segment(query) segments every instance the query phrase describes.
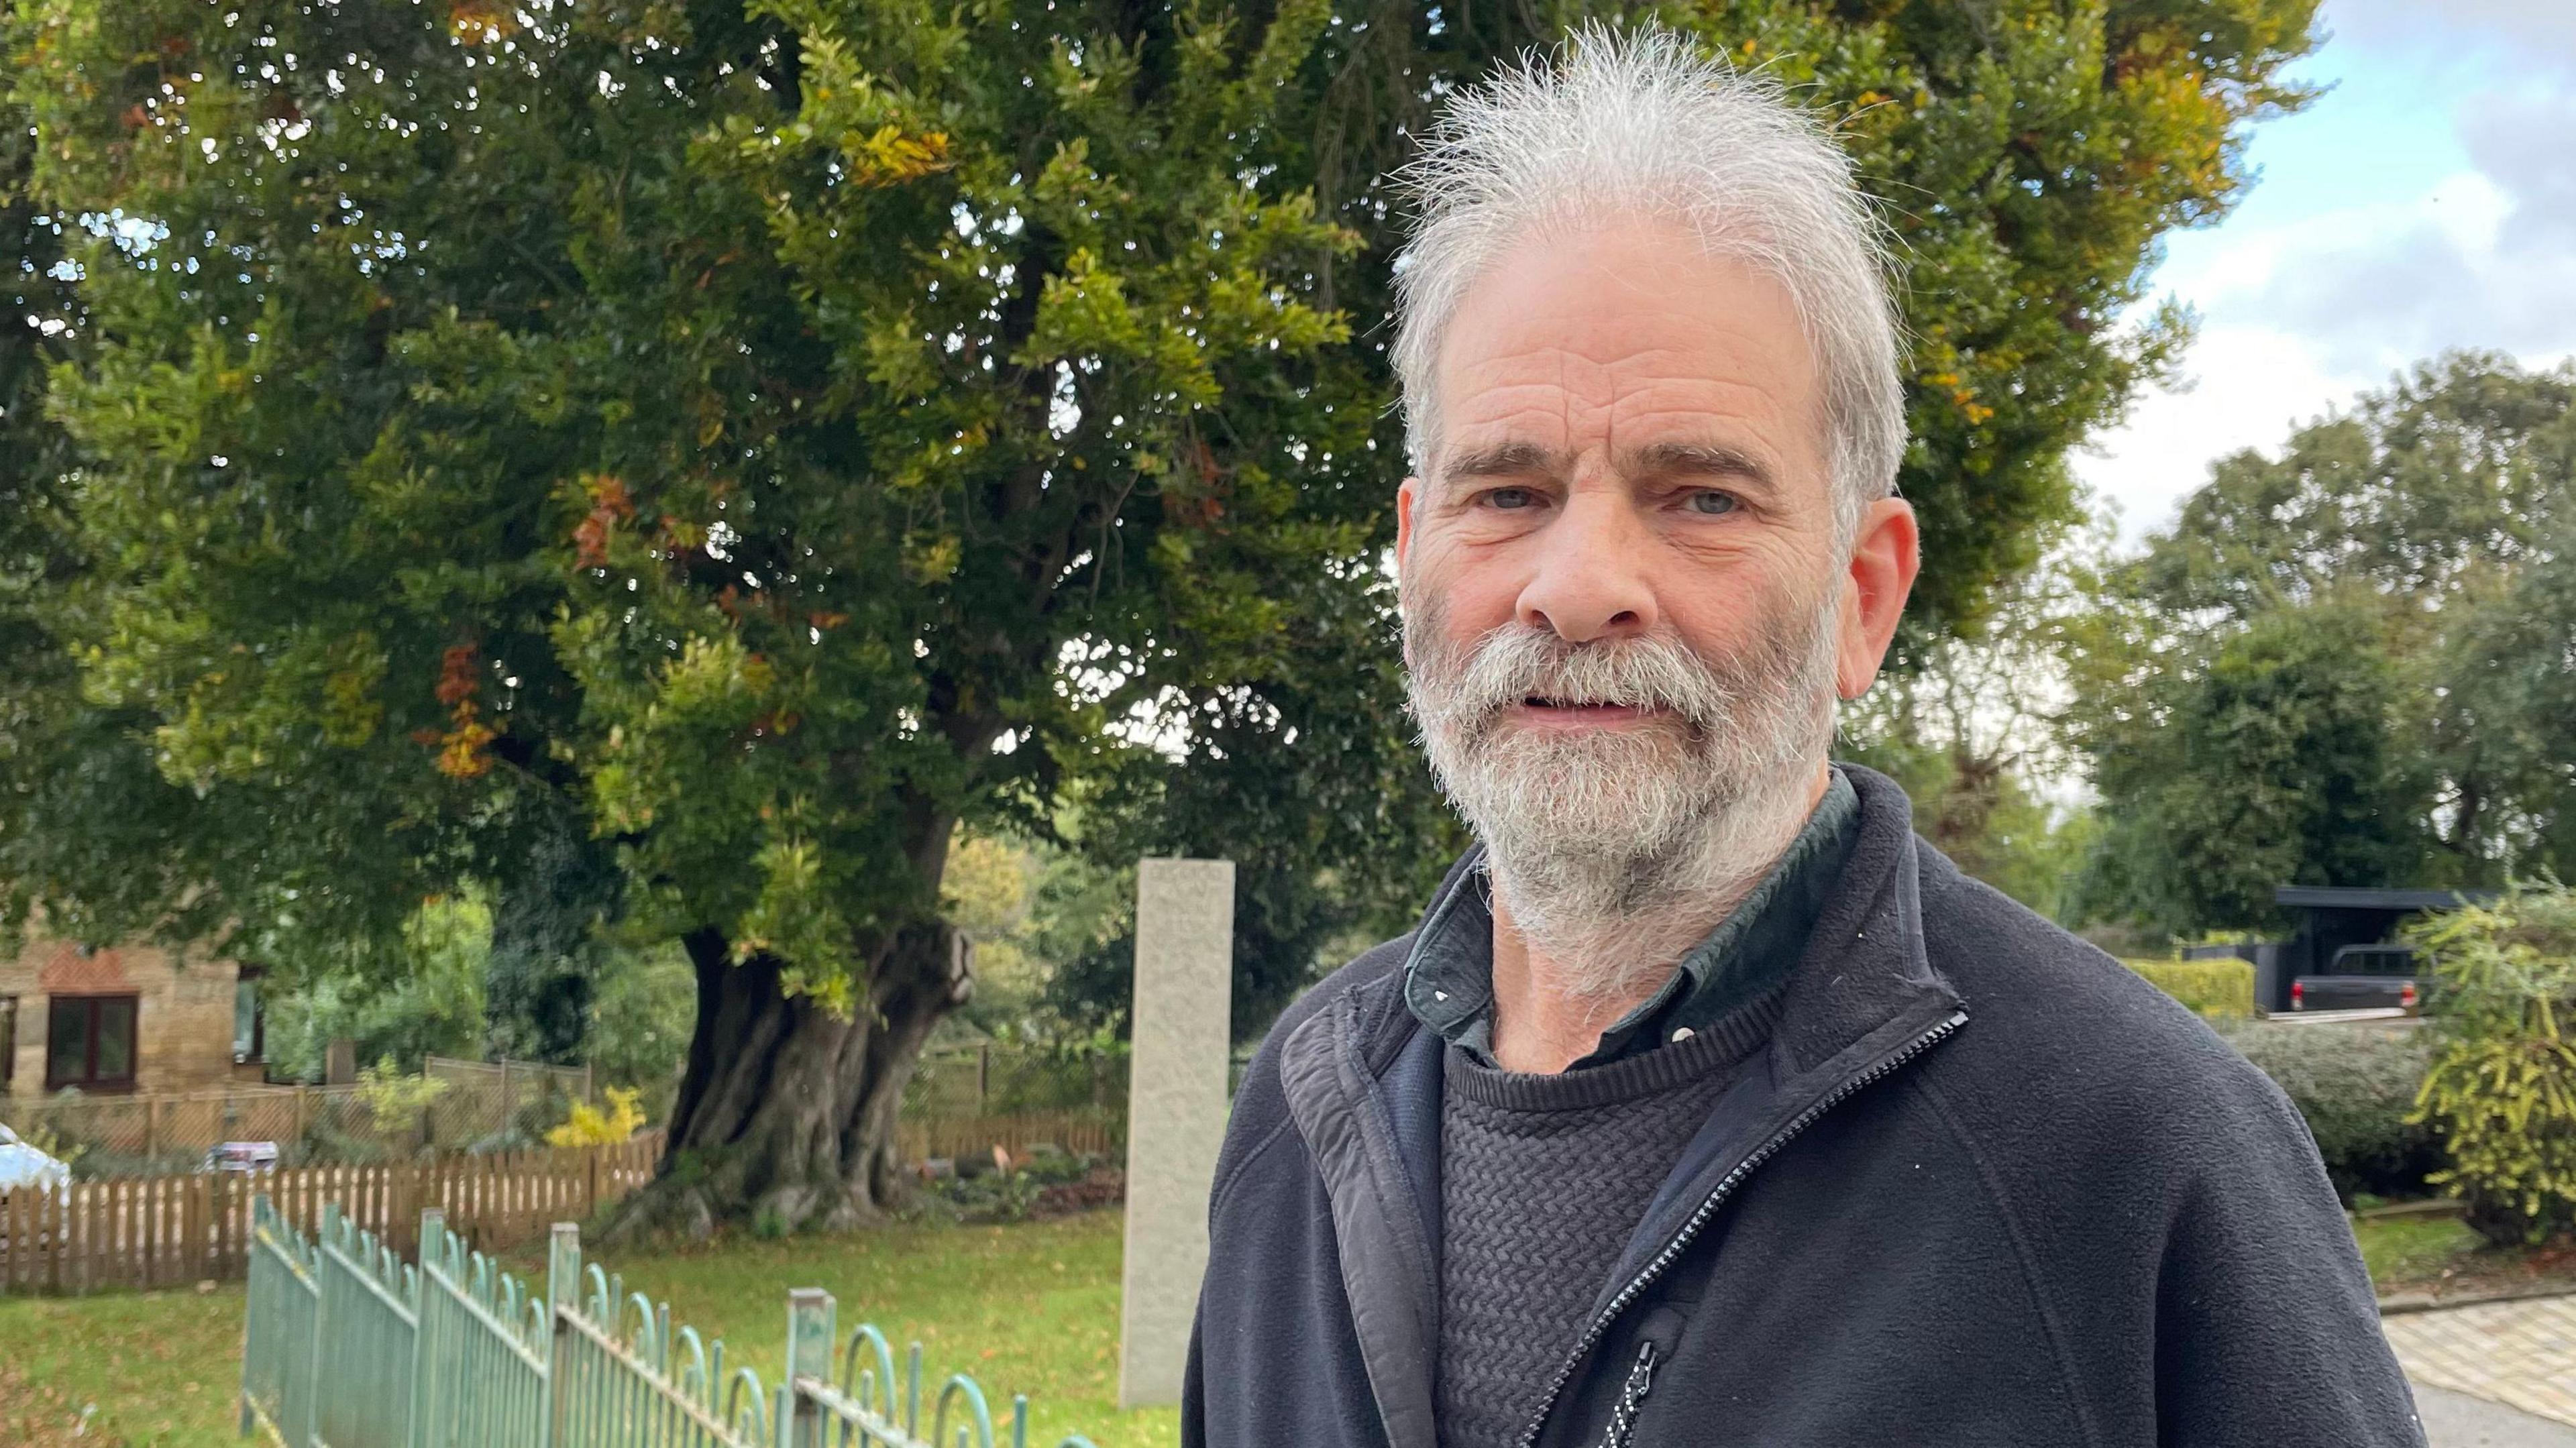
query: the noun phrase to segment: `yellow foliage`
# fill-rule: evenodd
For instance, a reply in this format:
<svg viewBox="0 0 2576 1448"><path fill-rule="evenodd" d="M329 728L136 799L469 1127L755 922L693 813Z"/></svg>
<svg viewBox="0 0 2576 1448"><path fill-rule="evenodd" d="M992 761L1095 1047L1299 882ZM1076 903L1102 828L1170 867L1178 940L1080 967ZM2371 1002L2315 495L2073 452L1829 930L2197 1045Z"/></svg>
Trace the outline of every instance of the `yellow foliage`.
<svg viewBox="0 0 2576 1448"><path fill-rule="evenodd" d="M942 583L957 572L964 562L962 540L953 533L923 530L908 535L904 541L903 564L908 575L922 584Z"/></svg>
<svg viewBox="0 0 2576 1448"><path fill-rule="evenodd" d="M2523 1039L2492 1038L2457 1041L2438 1060L2419 1097L2416 1119L2440 1123L2452 1165L2427 1177L2432 1184L2493 1200L2537 1225L2565 1219L2576 1196L2576 1050L2552 1034Z"/></svg>
<svg viewBox="0 0 2576 1448"><path fill-rule="evenodd" d="M89 1146L63 1135L48 1122L39 1121L17 1129L19 1139L25 1145L68 1166L74 1165L89 1152Z"/></svg>
<svg viewBox="0 0 2576 1448"><path fill-rule="evenodd" d="M374 1066L359 1068L357 1096L369 1109L374 1130L384 1136L404 1135L418 1129L428 1108L450 1089L451 1082L424 1074L405 1075L390 1055L385 1055Z"/></svg>
<svg viewBox="0 0 2576 1448"><path fill-rule="evenodd" d="M605 1114L588 1102L574 1102L566 1121L546 1132L546 1142L555 1147L574 1147L615 1145L627 1141L644 1123L644 1115L640 1108L640 1090L610 1087L605 1092L610 1108Z"/></svg>
<svg viewBox="0 0 2576 1448"><path fill-rule="evenodd" d="M852 180L861 185L884 186L913 180L950 167L948 139L944 133L934 131L907 137L895 124L883 124L872 133L863 134L855 130L843 132L838 139L839 147L849 166Z"/></svg>
<svg viewBox="0 0 2576 1448"><path fill-rule="evenodd" d="M2433 960L2439 983L2441 1048L2423 1084L2411 1120L2433 1126L2443 1141L2450 1165L2427 1180L2469 1201L2471 1224L2496 1241L2533 1240L2576 1224L2576 1047L2561 1023L2576 1001L2576 892L2552 883L2517 886L2497 901L2430 916L2416 928L2416 942Z"/></svg>
<svg viewBox="0 0 2576 1448"><path fill-rule="evenodd" d="M458 706L460 718L457 727L439 738L440 751L436 759L436 767L443 774L463 780L478 777L490 769L493 762L488 746L498 733L473 717L471 703Z"/></svg>
<svg viewBox="0 0 2576 1448"><path fill-rule="evenodd" d="M2133 971L2204 1018L2214 1020L2252 1016L2254 990L2253 965L2241 959L2214 959L2210 960L2122 961Z"/></svg>

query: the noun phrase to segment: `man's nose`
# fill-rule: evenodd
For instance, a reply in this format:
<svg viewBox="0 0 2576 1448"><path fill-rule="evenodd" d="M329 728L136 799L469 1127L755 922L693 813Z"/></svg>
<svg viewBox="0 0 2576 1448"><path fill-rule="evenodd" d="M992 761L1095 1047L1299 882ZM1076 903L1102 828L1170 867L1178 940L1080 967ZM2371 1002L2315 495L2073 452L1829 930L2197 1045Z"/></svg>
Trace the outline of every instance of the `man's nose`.
<svg viewBox="0 0 2576 1448"><path fill-rule="evenodd" d="M1517 600L1518 619L1525 625L1548 628L1570 642L1641 636L1652 632L1660 620L1646 571L1651 542L1626 498L1608 490L1576 489L1569 496L1562 510L1539 532L1536 570Z"/></svg>

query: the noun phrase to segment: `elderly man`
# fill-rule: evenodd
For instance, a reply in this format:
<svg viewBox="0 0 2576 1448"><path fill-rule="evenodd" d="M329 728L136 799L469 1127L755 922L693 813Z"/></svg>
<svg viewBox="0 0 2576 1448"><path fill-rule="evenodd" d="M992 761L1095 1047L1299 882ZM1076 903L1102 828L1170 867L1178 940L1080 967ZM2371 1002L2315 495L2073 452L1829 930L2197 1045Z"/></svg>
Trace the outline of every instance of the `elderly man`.
<svg viewBox="0 0 2576 1448"><path fill-rule="evenodd" d="M1679 39L1586 34L1558 61L1459 98L1410 176L1420 220L1403 265L1397 351L1416 470L1398 492L1400 594L1414 710L1438 779L1477 834L1413 933L1365 953L1284 1016L1243 1082L1212 1195L1212 1244L1184 1401L1184 1442L1224 1448L1529 1448L1619 1445L2374 1448L2422 1441L2350 1235L2304 1128L2281 1094L2194 1018L2112 961L1960 872L1912 833L1907 799L1888 779L1827 761L1836 704L1871 685L1917 570L1915 520L1891 490L1906 438L1880 240L1840 152L1771 87L1697 62Z"/></svg>

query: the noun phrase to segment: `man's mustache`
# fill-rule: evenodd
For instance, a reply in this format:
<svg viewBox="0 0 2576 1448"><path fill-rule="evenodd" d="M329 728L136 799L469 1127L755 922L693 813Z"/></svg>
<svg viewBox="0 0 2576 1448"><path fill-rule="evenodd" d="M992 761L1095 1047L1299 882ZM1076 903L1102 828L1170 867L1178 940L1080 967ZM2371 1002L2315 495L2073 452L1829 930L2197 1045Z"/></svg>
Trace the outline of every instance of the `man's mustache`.
<svg viewBox="0 0 2576 1448"><path fill-rule="evenodd" d="M1577 642L1569 641L1545 629L1514 622L1490 631L1465 650L1446 650L1449 678L1440 682L1454 723L1487 726L1507 707L1527 701L1612 705L1669 711L1697 729L1715 726L1745 696L1740 684L1725 677L1723 671L1671 635Z"/></svg>

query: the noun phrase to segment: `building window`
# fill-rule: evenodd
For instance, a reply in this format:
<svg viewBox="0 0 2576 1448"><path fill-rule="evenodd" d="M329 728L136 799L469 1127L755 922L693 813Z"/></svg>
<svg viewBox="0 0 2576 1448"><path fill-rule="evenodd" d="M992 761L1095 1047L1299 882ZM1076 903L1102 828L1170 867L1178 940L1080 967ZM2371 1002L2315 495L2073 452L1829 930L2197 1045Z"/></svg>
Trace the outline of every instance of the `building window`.
<svg viewBox="0 0 2576 1448"><path fill-rule="evenodd" d="M50 1002L46 1088L49 1092L73 1086L86 1091L129 1091L135 1083L137 996L54 996Z"/></svg>
<svg viewBox="0 0 2576 1448"><path fill-rule="evenodd" d="M264 1005L259 987L262 967L246 965L239 967L234 1005L233 1060L236 1066L264 1062Z"/></svg>

